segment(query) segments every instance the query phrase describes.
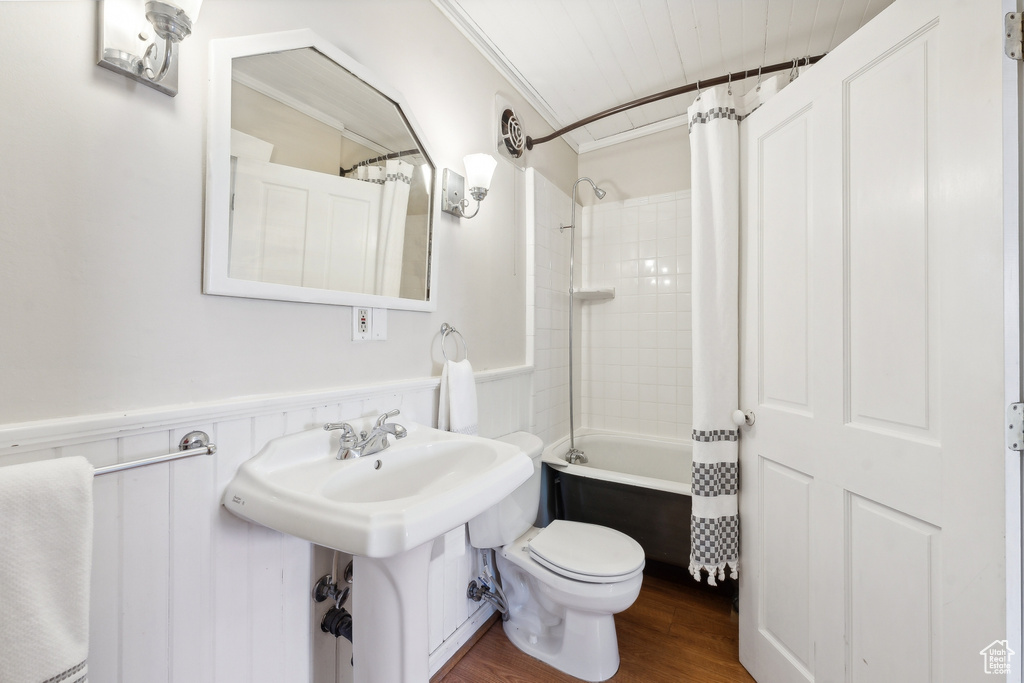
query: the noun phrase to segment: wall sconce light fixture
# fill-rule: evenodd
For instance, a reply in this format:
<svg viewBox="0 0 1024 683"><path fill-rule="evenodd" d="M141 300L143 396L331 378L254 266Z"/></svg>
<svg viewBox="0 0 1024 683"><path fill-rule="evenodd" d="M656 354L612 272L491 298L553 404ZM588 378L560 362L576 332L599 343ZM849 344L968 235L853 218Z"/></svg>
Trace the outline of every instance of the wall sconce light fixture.
<svg viewBox="0 0 1024 683"><path fill-rule="evenodd" d="M171 2L156 0L101 0L99 4L100 20L99 65L122 74L171 96L177 95L178 83L177 44L190 35L203 0L175 0Z"/></svg>
<svg viewBox="0 0 1024 683"><path fill-rule="evenodd" d="M466 171L466 178L447 168L443 170L442 185L442 211L461 218L472 218L479 212L480 202L486 197L497 162L490 154L479 153L466 156L463 160ZM466 214L465 209L469 206L469 201L465 196L465 186L469 185L469 194L477 203L476 211L471 214Z"/></svg>

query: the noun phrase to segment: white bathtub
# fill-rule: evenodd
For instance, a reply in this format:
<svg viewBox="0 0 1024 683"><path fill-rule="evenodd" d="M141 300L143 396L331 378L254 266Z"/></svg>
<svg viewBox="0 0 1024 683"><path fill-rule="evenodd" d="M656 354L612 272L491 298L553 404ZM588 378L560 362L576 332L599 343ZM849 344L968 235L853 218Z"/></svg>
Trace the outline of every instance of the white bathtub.
<svg viewBox="0 0 1024 683"><path fill-rule="evenodd" d="M584 452L588 459L587 464L570 464L565 461L565 455L569 448L569 441L567 437L547 447L543 454L543 461L563 471L579 476L612 481L685 495L691 495L692 442L686 441L662 440L607 432L585 431L578 434L575 439L576 448Z"/></svg>
<svg viewBox="0 0 1024 683"><path fill-rule="evenodd" d="M583 451L589 460L586 464L566 462L565 455L569 448L568 436L544 449L542 460L553 473L556 515L561 518L607 526L628 534L642 545L648 558L685 567L689 562L691 471L692 451L691 442L659 439L596 431L581 431L575 438L576 448Z"/></svg>

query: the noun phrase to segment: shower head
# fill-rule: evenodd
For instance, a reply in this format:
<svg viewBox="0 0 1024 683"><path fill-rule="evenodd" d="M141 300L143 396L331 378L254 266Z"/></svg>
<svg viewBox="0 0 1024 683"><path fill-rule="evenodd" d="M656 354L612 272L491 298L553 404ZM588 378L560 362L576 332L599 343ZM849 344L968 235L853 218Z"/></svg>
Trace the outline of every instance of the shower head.
<svg viewBox="0 0 1024 683"><path fill-rule="evenodd" d="M584 181L588 182L592 187L598 200L602 199L606 196L606 192L597 186L595 182L588 177L580 177L574 184L572 190L572 203L570 224L566 226L560 226L559 229L561 231L565 229L575 229L575 215L577 199L577 189L579 184Z"/></svg>
<svg viewBox="0 0 1024 683"><path fill-rule="evenodd" d="M576 189L580 182L587 181L592 187L596 196L599 200L604 198L607 193L596 185L593 180L588 177L580 177L573 186L573 201L575 205L575 201Z"/></svg>

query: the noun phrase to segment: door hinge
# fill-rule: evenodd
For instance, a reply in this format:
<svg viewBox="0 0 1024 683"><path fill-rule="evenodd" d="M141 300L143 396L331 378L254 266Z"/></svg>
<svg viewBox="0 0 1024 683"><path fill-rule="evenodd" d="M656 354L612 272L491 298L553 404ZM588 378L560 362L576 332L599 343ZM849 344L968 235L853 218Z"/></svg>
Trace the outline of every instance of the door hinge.
<svg viewBox="0 0 1024 683"><path fill-rule="evenodd" d="M1008 450L1020 451L1024 451L1024 403L1013 403L1008 406L1006 413L1006 423L1008 426L1006 434L1006 446Z"/></svg>
<svg viewBox="0 0 1024 683"><path fill-rule="evenodd" d="M1007 13L1004 17L1004 51L1007 57L1017 60L1022 60L1022 53L1024 53L1024 48L1022 48L1022 41L1024 41L1024 26L1022 26L1022 18L1024 14L1017 12Z"/></svg>

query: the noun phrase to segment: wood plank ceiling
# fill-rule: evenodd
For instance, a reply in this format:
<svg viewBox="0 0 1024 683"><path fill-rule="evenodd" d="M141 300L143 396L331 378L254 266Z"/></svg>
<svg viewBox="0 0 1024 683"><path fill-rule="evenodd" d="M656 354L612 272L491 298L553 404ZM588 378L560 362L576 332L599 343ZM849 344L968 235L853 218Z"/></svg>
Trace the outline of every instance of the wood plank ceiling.
<svg viewBox="0 0 1024 683"><path fill-rule="evenodd" d="M436 5L543 116L551 129L525 131L536 138L608 108L664 90L737 71L828 52L894 1L890 0L433 0ZM648 127L672 125L675 118L683 116L694 95L683 95L609 117L562 136L576 151L587 152Z"/></svg>

